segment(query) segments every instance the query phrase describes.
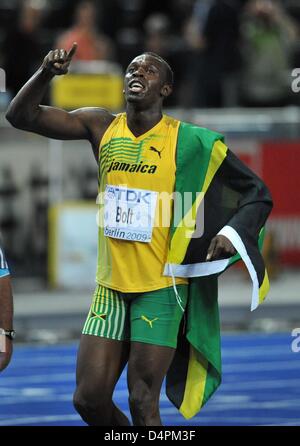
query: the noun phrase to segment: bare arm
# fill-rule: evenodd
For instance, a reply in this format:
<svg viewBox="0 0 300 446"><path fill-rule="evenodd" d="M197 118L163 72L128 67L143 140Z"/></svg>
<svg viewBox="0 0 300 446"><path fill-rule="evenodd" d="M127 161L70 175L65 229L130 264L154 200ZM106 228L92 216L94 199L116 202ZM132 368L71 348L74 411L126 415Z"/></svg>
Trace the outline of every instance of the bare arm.
<svg viewBox="0 0 300 446"><path fill-rule="evenodd" d="M75 139L84 139L89 140L93 147L95 155L101 138L107 127L114 118L108 111L98 108L84 108L69 112L53 107L42 106L40 104L47 90L49 84L55 75L62 75L67 74L72 58L76 51L77 45L74 43L68 54L64 49L51 51L45 58L41 67L23 87L12 101L7 111L6 118L14 127L39 134L56 139L72 140Z"/></svg>
<svg viewBox="0 0 300 446"><path fill-rule="evenodd" d="M11 280L9 275L4 277L0 278L0 328L7 330L11 330L13 327L13 297L12 293ZM6 368L10 361L12 353L12 341L5 336L3 341L0 340L2 346L4 343L4 351L0 352L0 371Z"/></svg>
<svg viewBox="0 0 300 446"><path fill-rule="evenodd" d="M7 330L11 330L13 323L13 302L11 282L10 275L0 278L0 328L3 328Z"/></svg>

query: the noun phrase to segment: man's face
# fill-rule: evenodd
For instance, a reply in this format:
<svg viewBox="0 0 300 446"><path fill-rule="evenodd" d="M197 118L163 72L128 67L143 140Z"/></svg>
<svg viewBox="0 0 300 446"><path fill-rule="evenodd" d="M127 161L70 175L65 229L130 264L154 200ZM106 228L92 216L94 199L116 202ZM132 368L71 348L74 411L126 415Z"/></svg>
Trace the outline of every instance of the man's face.
<svg viewBox="0 0 300 446"><path fill-rule="evenodd" d="M162 63L158 60L150 55L142 55L135 58L129 65L125 74L124 85L124 89L126 102L131 102L149 104L160 100L164 93L165 69Z"/></svg>

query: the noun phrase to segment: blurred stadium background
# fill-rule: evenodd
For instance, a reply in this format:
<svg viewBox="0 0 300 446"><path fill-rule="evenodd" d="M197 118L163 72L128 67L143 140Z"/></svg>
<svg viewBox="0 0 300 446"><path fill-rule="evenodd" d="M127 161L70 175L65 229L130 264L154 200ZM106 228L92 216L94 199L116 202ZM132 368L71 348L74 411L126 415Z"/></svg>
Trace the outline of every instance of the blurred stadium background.
<svg viewBox="0 0 300 446"><path fill-rule="evenodd" d="M300 249L300 124L300 96L291 85L298 86L293 70L300 67L300 4L298 0L151 0L100 0L96 2L68 0L0 0L0 66L6 73L6 88L0 88L0 222L1 238L13 276L15 309L15 326L18 338L11 366L0 377L0 425L17 424L81 424L71 405L71 392L74 379L76 347L93 292L96 262L97 240L96 214L97 168L89 145L84 142L59 142L15 130L9 126L3 115L9 101L35 70L49 50L56 47L70 47L74 40L80 45L70 75L55 79L43 102L70 109L82 106L101 106L117 112L123 108L122 78L125 67L133 57L145 50L157 52L169 61L175 73L175 92L166 105L166 112L176 117L223 133L230 148L265 180L273 195L275 206L268 225L264 253L271 280L271 291L264 305L253 313L250 312L251 283L242 266L226 272L220 280L220 310L224 337L225 389L213 402L206 418L199 416L194 424L300 424L300 357L291 351L292 330L300 325L299 285ZM60 387L66 389L61 401L69 401L69 407L58 408ZM182 424L182 420L174 415L166 424ZM221 408L228 409L227 418L216 416ZM171 406L165 407L163 414L173 416ZM274 374L274 387L266 384ZM283 406L291 412L277 413ZM243 413L242 405L254 410ZM233 390L239 380L242 390ZM267 376L259 381L258 372ZM247 383L256 391L252 396ZM243 370L247 372L243 389Z"/></svg>

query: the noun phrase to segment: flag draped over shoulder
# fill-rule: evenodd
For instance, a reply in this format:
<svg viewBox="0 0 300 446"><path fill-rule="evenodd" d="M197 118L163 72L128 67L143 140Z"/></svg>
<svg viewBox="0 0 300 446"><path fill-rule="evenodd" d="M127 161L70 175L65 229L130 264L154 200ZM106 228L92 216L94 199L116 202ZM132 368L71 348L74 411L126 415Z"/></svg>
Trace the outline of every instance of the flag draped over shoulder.
<svg viewBox="0 0 300 446"><path fill-rule="evenodd" d="M253 285L251 310L255 309L264 299L269 289L269 282L263 259L260 253L264 230L264 225L272 207L272 200L268 190L262 181L235 156L226 146L222 135L204 128L181 122L178 131L176 155L176 172L174 210L169 252L164 274L181 277L189 277L189 293L185 322L181 326L176 353L167 375L167 396L187 419L193 417L213 394L221 382L221 357L217 275L241 258L248 269ZM205 261L210 241L219 233L230 239L238 254L229 259L207 262ZM187 201L180 199L187 192L193 197Z"/></svg>

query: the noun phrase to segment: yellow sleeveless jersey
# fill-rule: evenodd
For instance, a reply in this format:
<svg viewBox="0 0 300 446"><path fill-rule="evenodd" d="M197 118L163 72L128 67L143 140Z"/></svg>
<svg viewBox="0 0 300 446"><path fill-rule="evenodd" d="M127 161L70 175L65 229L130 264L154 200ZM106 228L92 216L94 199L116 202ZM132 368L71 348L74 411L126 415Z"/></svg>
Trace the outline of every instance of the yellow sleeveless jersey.
<svg viewBox="0 0 300 446"><path fill-rule="evenodd" d="M104 204L100 197L99 228L99 238L97 272L96 280L100 284L112 289L124 292L144 292L162 288L172 286L172 278L163 276L163 270L168 250L172 203L170 199L174 189L176 165L175 156L179 121L165 115L154 127L142 135L135 137L127 125L126 113L118 114L106 131L100 143L99 156L99 196L103 196L110 185L112 190L119 186L137 190L153 191L159 194L163 193L162 199L157 199L151 241L147 243L124 240L107 236L107 232L104 228ZM187 279L176 278L176 284L187 284Z"/></svg>

